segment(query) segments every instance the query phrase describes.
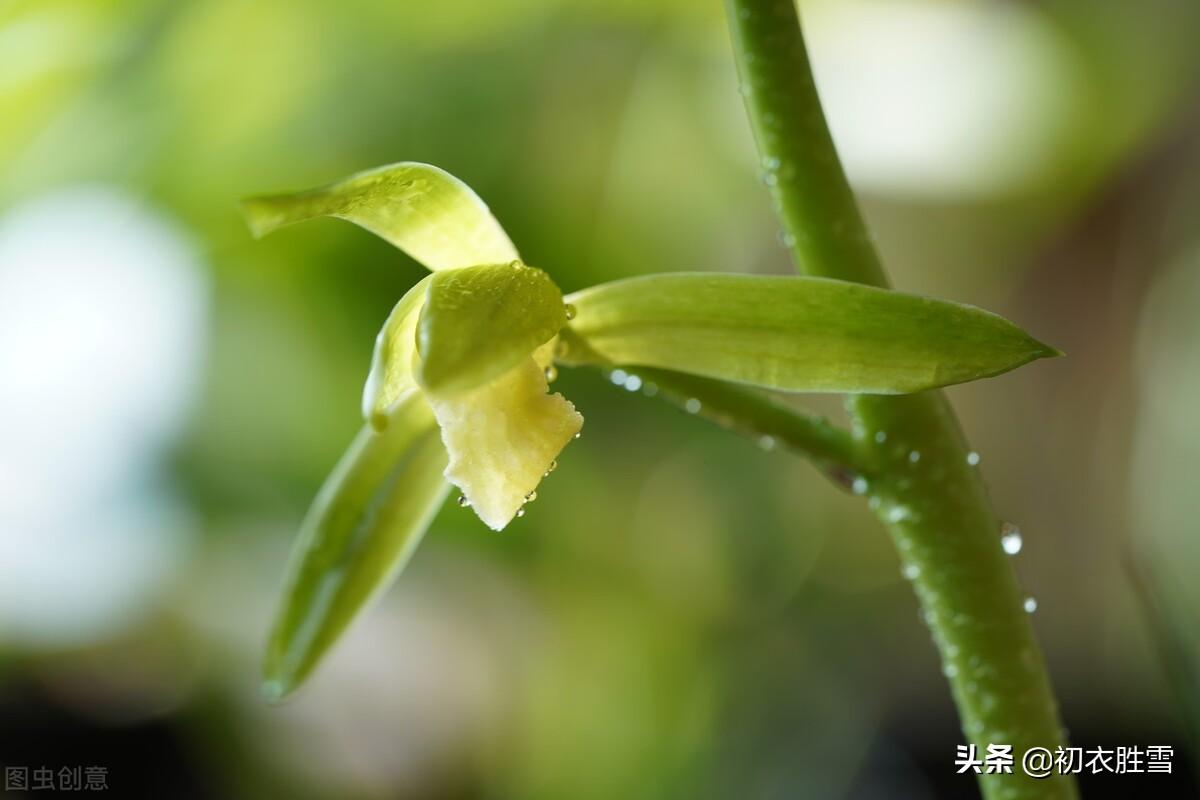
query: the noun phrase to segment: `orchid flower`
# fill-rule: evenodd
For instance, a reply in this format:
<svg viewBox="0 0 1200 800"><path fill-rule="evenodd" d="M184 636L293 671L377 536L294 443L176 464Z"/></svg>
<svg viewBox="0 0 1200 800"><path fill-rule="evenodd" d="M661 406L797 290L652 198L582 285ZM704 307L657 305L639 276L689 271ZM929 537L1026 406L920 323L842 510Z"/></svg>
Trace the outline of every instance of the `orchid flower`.
<svg viewBox="0 0 1200 800"><path fill-rule="evenodd" d="M264 694L276 701L298 687L364 606L390 584L407 561L454 484L467 504L489 528L501 530L520 514L567 444L579 435L584 419L569 401L548 389L559 364L666 370L745 386L791 392L908 393L995 375L1037 358L1058 354L1003 318L977 308L830 279L711 273L672 273L644 276L596 286L565 298L549 274L526 264L486 205L466 184L439 168L417 163L400 163L361 173L317 190L247 199L243 211L257 237L284 226L322 216L346 219L382 237L432 271L397 302L377 338L362 401L366 424L322 487L302 525L266 658Z"/></svg>

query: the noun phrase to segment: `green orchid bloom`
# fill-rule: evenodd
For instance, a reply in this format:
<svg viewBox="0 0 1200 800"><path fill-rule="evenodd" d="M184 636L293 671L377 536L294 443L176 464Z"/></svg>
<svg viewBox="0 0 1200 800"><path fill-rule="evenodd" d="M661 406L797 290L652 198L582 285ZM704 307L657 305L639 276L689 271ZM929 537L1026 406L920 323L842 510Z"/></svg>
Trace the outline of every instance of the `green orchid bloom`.
<svg viewBox="0 0 1200 800"><path fill-rule="evenodd" d="M425 164L400 163L361 173L312 191L245 200L244 212L256 237L304 220L328 215L354 222L395 245L431 271L397 302L377 338L363 395L365 426L323 486L302 525L267 654L265 694L279 700L300 685L357 614L397 576L454 484L483 523L499 531L520 514L567 444L580 433L584 420L569 401L549 389L556 365L640 368L671 371L757 388L791 392L906 393L987 377L1056 353L1007 320L974 307L824 278L702 273L652 274L593 287L565 298L548 273L526 264L486 205L467 185L445 171Z"/></svg>

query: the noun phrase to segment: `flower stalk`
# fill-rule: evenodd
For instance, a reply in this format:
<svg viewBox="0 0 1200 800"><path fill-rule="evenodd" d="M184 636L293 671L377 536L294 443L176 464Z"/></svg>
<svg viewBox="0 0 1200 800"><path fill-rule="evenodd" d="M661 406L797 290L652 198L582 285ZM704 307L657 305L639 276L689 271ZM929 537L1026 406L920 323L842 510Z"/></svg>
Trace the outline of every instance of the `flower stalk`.
<svg viewBox="0 0 1200 800"><path fill-rule="evenodd" d="M1054 774L1038 780L1021 771L1020 756L1032 746L1053 750L1065 741L1049 679L1015 573L999 539L1000 521L991 505L976 464L949 404L940 390L904 396L851 395L847 403L859 448L871 466L866 495L893 538L938 648L967 740L984 753L989 744L1012 746L1016 762L1012 773L979 774L979 786L986 800L1067 800L1078 796L1072 776ZM793 0L727 0L729 23L743 94L762 160L763 176L775 202L799 272L887 287L887 279L842 168L823 113Z"/></svg>

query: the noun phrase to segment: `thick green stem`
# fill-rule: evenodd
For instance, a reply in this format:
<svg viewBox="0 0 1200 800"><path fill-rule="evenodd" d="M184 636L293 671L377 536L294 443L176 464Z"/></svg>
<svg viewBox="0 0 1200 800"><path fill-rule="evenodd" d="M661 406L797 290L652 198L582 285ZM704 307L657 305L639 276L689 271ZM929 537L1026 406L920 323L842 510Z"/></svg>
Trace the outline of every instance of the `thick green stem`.
<svg viewBox="0 0 1200 800"><path fill-rule="evenodd" d="M1047 674L1013 569L1001 545L998 520L951 408L940 391L900 397L854 396L848 404L861 445L874 466L868 492L872 506L890 531L939 650L967 739L984 755L989 744L1012 746L1015 762L1012 773L980 774L979 785L987 800L1057 800L1078 797L1073 777L1054 774L1039 780L1022 771L1021 758L1027 749L1041 746L1052 752L1065 741ZM804 273L887 286L887 281L844 174L822 112L793 0L727 0L732 37L749 114L763 160L764 178L776 203L798 267ZM947 769L952 768L953 754L947 753Z"/></svg>

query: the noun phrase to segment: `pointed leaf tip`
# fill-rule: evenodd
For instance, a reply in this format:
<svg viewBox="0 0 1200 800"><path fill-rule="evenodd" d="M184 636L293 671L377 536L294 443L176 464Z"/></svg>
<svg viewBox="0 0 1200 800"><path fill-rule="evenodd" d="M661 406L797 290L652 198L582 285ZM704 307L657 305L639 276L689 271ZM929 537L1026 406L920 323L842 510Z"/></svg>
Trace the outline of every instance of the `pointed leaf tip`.
<svg viewBox="0 0 1200 800"><path fill-rule="evenodd" d="M587 289L566 298L576 309L576 317L561 336L567 344L564 363L620 364L660 368L785 391L887 394L911 393L997 375L1037 359L1059 354L1004 318L972 306L825 278L702 273L670 273L621 280Z"/></svg>

